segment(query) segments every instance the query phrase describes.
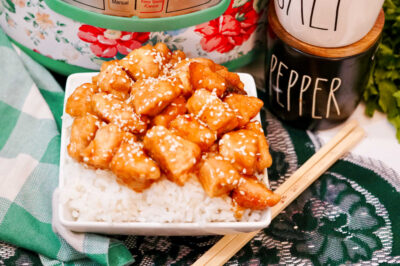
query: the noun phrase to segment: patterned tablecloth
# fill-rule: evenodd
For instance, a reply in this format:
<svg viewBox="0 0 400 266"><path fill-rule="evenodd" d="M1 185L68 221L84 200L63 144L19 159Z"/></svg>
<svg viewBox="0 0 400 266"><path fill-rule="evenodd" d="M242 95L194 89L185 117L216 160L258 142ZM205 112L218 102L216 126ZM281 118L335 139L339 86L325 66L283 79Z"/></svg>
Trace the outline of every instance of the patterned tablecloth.
<svg viewBox="0 0 400 266"><path fill-rule="evenodd" d="M86 235L86 246L78 252L70 247L60 236L48 231L51 226L51 220L39 220L38 210L51 215L51 190L57 183L58 174L56 154L59 150L59 126L63 95L61 90L53 89L56 85L47 72L22 54L20 61L0 34L0 85L0 167L0 265L61 265L63 261L69 261L65 265L121 264L130 262L134 265L186 265L192 263L216 242L221 236L179 237L113 236L112 240L98 235ZM267 227L232 258L226 265L263 265L267 264L322 265L357 264L361 265L400 264L400 174L372 156L384 159L387 154L393 154L389 160L392 167L399 166L398 154L393 153L394 148L399 150L399 146L388 126L388 134L381 138L391 144L380 144L371 138L382 131L381 127L366 140L368 148L362 147L357 153L348 155L336 163ZM294 129L284 125L264 109L261 114L266 134L270 143L270 149L274 162L269 172L271 186L274 190L281 184L320 147L322 142L330 137L336 129L316 134ZM47 149L39 155L39 165L56 166L50 171L39 168L22 184L19 192L10 200L9 184L13 184L12 177L18 180L18 176L4 173L17 158L26 153L34 159L38 151L25 151L21 144L27 138L34 149L45 142ZM33 81L25 95L18 94L14 82L19 81L18 86L25 86L24 77ZM55 118L55 122L39 112L40 107L47 103ZM22 122L35 125L37 121L42 121L42 128L29 130ZM18 72L10 72L9 61L15 64L20 64L24 69L12 68ZM29 101L41 103L35 107L25 105ZM116 245L120 245L119 253L109 251ZM22 208L24 216L19 216L16 208ZM99 251L98 246L104 247L105 242L107 250ZM31 186L31 193L21 193ZM126 247L132 255L134 262L126 252ZM52 125L48 127L43 124L51 121ZM51 182L52 186L44 186L46 182ZM50 82L54 85L52 89L47 86ZM258 95L262 97L264 92L260 90ZM35 199L49 200L43 203ZM39 190L44 187L50 191ZM49 127L53 133L48 134ZM25 228L31 222L31 227ZM251 72L255 69L247 68Z"/></svg>

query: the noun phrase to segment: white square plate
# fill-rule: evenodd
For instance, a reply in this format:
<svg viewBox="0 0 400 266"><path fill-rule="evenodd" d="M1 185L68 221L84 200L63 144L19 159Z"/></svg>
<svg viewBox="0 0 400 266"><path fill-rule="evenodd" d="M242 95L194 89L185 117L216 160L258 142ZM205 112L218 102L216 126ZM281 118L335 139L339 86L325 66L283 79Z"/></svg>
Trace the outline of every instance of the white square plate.
<svg viewBox="0 0 400 266"><path fill-rule="evenodd" d="M67 211L59 199L58 213L61 224L71 231L82 232L92 232L108 234L145 235L204 235L221 234L221 235L255 231L267 227L271 220L271 216L270 209L263 210L260 222L218 222L196 223L169 223L147 222L90 222L74 221L67 215ZM91 82L91 78L98 73L80 73L71 75L67 78L64 103L64 108L67 99L71 94L75 88L84 83ZM60 158L59 189L63 189L65 181L68 177L64 173L64 165L66 162L68 139L66 139L68 126L63 122L62 130L61 151ZM240 79L245 84L245 89L249 96L257 96L256 88L254 80L251 75L243 73L239 73ZM268 183L267 171L265 170L264 182ZM64 109L63 118L69 116ZM258 113L256 119L260 120L260 116Z"/></svg>

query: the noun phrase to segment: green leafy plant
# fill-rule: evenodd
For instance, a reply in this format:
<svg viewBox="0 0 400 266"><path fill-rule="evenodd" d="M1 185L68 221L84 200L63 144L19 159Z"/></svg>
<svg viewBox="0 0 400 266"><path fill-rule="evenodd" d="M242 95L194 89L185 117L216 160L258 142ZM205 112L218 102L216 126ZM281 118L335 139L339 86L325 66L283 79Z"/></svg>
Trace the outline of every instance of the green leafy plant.
<svg viewBox="0 0 400 266"><path fill-rule="evenodd" d="M385 0L384 7L386 20L382 36L382 41L377 52L375 64L367 87L364 93L364 99L366 103L366 114L372 116L376 110L386 113L389 121L393 124L397 131L397 138L400 143L400 0Z"/></svg>

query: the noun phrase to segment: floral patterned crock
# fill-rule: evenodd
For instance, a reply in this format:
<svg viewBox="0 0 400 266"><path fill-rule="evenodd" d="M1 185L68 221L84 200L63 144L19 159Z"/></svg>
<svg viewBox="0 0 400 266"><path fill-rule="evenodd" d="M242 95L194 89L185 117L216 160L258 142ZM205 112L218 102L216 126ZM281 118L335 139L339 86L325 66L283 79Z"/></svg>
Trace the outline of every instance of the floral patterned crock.
<svg viewBox="0 0 400 266"><path fill-rule="evenodd" d="M257 23L260 15L254 10L252 1L242 1L239 3L232 2L223 15L218 18L202 24L195 27L195 32L199 32L203 37L200 42L202 49L208 52L216 51L220 53L226 53L241 45L251 37L257 27Z"/></svg>
<svg viewBox="0 0 400 266"><path fill-rule="evenodd" d="M148 43L153 44L161 41L166 43L170 49L181 49L190 57L208 57L218 63L226 63L249 53L257 46L261 44L264 30L266 0L232 0L226 12L218 18L202 24L172 31L146 32L130 32L105 29L83 24L61 15L50 9L43 0L0 0L0 25L7 34L18 43L36 52L58 61L84 68L97 70L104 61L122 58L132 50Z"/></svg>
<svg viewBox="0 0 400 266"><path fill-rule="evenodd" d="M149 40L150 32L133 32L119 31L107 29L96 27L89 25L82 25L79 29L78 36L82 41L90 43L90 49L94 55L104 58L114 58L119 53L123 55L127 55L132 50L140 47Z"/></svg>

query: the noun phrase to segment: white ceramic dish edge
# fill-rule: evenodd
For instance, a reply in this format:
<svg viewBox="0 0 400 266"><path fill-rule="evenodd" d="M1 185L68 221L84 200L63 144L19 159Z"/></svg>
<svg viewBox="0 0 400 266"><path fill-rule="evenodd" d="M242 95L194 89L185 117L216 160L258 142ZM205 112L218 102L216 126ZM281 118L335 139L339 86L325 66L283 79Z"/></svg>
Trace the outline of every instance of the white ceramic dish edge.
<svg viewBox="0 0 400 266"><path fill-rule="evenodd" d="M66 211L61 201L59 201L58 214L61 224L71 231L82 232L102 233L106 234L143 235L187 235L191 236L196 235L222 235L256 231L267 227L271 221L271 214L270 209L265 210L262 216L262 220L258 222L220 222L198 223L164 223L142 222L129 222L125 223L119 222L112 223L104 222L82 222L68 220L65 216ZM76 87L86 82L91 82L91 78L98 73L80 73L70 75L67 80L65 92L64 107L65 107L66 100ZM59 187L61 190L64 185L64 164L67 153L67 145L68 141L65 137L67 128L63 122L62 130L60 158ZM238 73L242 81L245 85L245 89L249 96L257 96L256 86L253 78L250 74L242 73ZM265 169L264 182L268 184L268 178L267 171ZM260 114L255 118L260 121ZM63 117L67 116L64 109Z"/></svg>

